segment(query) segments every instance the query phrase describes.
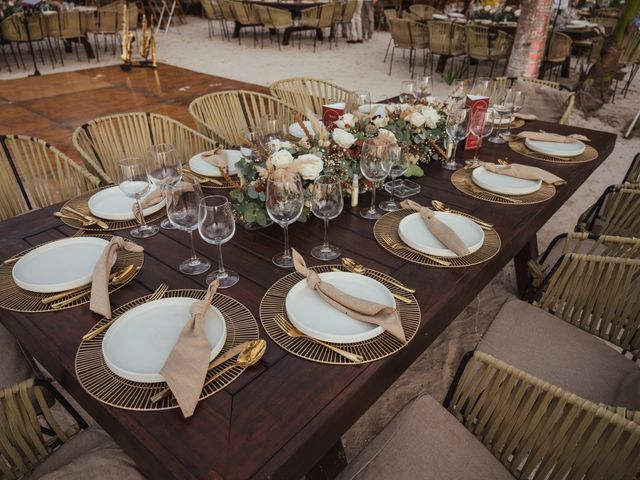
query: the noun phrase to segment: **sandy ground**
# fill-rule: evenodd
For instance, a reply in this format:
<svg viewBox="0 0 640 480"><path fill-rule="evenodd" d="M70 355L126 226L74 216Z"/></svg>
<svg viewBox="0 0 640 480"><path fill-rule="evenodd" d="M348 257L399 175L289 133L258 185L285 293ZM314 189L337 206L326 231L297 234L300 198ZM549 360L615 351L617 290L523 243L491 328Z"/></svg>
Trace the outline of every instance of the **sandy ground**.
<svg viewBox="0 0 640 480"><path fill-rule="evenodd" d="M236 41L222 41L216 24L216 37L208 39L206 22L189 16L189 22L158 38L158 61L202 72L265 85L284 77L303 76L326 79L350 89L369 89L374 99L397 95L400 82L409 76L408 63L400 51L396 52L392 73L388 76L389 62L382 63L390 36L384 32L376 32L372 40L362 44L348 45L342 39L338 48L320 44L314 54L310 37L303 38L300 50L296 39L293 46L283 47L281 51L265 37L265 48L254 48L251 36L243 36L241 45ZM348 457L352 458L410 399L419 394L428 393L437 399L442 400L463 353L473 349L506 299L516 295L513 269L510 264L497 276L447 329L343 437ZM620 136L613 153L591 177L538 233L541 252L553 237L560 233L572 230L578 215L594 202L606 186L620 181L633 157L640 149L640 139L637 134L626 141ZM626 99L619 98L615 105L606 105L593 117L587 119L578 112L573 115L571 124L620 134L640 108L640 75L634 83ZM67 55L64 68L58 67L53 72L90 67L83 56L79 63L73 55ZM449 88L438 74L435 78L435 95L444 96ZM0 79L26 75L21 71L10 74L1 63ZM103 54L101 64L118 63L118 58ZM51 73L51 65L42 69L42 73ZM416 69L422 71L422 62Z"/></svg>

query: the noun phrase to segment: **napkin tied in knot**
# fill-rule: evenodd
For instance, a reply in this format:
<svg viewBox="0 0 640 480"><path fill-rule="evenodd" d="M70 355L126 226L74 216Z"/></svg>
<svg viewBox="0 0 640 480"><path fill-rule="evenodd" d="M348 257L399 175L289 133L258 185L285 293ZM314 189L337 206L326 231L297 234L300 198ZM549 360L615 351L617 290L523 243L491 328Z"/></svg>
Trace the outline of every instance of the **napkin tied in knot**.
<svg viewBox="0 0 640 480"><path fill-rule="evenodd" d="M488 162L475 161L469 166L473 168L481 166L493 173L528 180L539 180L546 184L551 184L556 186L560 186L566 184L565 180L547 171L537 167L525 165L517 164L499 165Z"/></svg>
<svg viewBox="0 0 640 480"><path fill-rule="evenodd" d="M403 200L400 205L404 208L407 208L419 212L422 219L430 232L441 242L458 256L470 255L470 251L454 230L441 221L437 219L435 214L432 210L417 203L411 200Z"/></svg>
<svg viewBox="0 0 640 480"><path fill-rule="evenodd" d="M226 175L228 172L228 158L226 152L221 148L215 148L215 149L203 152L200 154L202 159L206 162L216 167L220 170L222 175Z"/></svg>
<svg viewBox="0 0 640 480"><path fill-rule="evenodd" d="M112 265L112 260L117 251L121 249L131 252L141 252L144 250L142 246L118 236L114 236L106 247L96 264L93 271L90 301L90 310L101 315L106 318L111 319L112 315L108 292L109 280L109 275Z"/></svg>
<svg viewBox="0 0 640 480"><path fill-rule="evenodd" d="M327 282L323 282L316 272L306 267L303 257L292 248L292 253L295 270L306 278L308 286L320 295L323 300L337 310L353 319L380 326L402 342L406 344L406 337L401 322L400 315L396 308L387 306L349 295Z"/></svg>
<svg viewBox="0 0 640 480"><path fill-rule="evenodd" d="M219 285L219 280L215 280L209 286L204 299L193 303L190 308L190 318L183 328L178 339L160 372L167 383L178 403L184 417L188 418L193 415L199 399L207 373L211 351L211 347L205 333L205 314L211 305L211 301Z"/></svg>

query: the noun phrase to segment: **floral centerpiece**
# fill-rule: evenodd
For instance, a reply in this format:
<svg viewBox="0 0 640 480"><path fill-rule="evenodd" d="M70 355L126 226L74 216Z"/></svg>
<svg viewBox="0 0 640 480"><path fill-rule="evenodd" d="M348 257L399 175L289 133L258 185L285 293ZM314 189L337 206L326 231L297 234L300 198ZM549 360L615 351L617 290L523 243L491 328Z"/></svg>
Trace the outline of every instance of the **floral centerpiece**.
<svg viewBox="0 0 640 480"><path fill-rule="evenodd" d="M411 164L405 176L421 176L425 174L418 164L446 158L444 143L446 136L444 126L446 119L445 106L430 98L428 103L415 105L399 104L378 105L369 115L360 112L346 113L329 128L324 125L311 113L307 114L311 128L300 118L296 120L305 135L296 142L279 139L273 139L248 146L254 153L251 159L243 158L237 163L239 181L230 192L231 202L246 224L262 227L270 222L265 208L267 180L272 173L279 169L285 169L297 172L302 178L307 202L299 221L306 221L310 214L310 200L313 181L320 175L333 175L341 179L344 195L354 195L353 177L360 174L359 161L362 145L365 139L373 139L381 145L401 145L405 153L410 155ZM358 192L365 191L372 186L359 177Z"/></svg>

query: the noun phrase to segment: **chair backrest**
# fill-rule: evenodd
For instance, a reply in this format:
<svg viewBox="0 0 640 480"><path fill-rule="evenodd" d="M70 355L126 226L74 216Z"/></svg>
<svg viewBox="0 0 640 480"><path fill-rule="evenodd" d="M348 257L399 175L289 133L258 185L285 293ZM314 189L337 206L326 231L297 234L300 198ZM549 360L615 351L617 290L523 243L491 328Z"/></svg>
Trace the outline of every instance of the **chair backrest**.
<svg viewBox="0 0 640 480"><path fill-rule="evenodd" d="M637 478L640 471L640 424L606 407L583 399L480 351L476 351L465 367L447 409L496 456L515 478L534 480L568 478L590 480L602 479L619 480ZM588 366L578 374L588 375Z"/></svg>
<svg viewBox="0 0 640 480"><path fill-rule="evenodd" d="M341 23L347 23L351 22L354 15L356 11L358 4L357 0L349 0L344 3L340 20Z"/></svg>
<svg viewBox="0 0 640 480"><path fill-rule="evenodd" d="M119 32L122 26L117 22L120 17L116 9L110 8L101 8L96 13L94 20L94 24L87 29L96 33L109 34L115 34Z"/></svg>
<svg viewBox="0 0 640 480"><path fill-rule="evenodd" d="M270 88L272 95L279 98L286 103L292 106L302 113L309 109L315 113L321 115L322 113L322 106L329 103L342 102L348 102L351 92L348 90L333 83L318 79L299 77L279 80L273 83Z"/></svg>
<svg viewBox="0 0 640 480"><path fill-rule="evenodd" d="M432 6L428 5L420 4L414 4L409 7L409 12L424 20L429 20L433 19L433 13L443 13L439 11Z"/></svg>
<svg viewBox="0 0 640 480"><path fill-rule="evenodd" d="M623 183L629 183L640 184L640 152L635 155L635 156L623 180Z"/></svg>
<svg viewBox="0 0 640 480"><path fill-rule="evenodd" d="M200 132L214 140L230 146L240 146L244 139L244 133L247 128L255 128L260 118L267 114L277 115L290 124L294 123L294 107L272 96L252 91L238 90L229 90L205 95L194 99L189 106L189 112L195 120ZM295 113L302 115L300 111Z"/></svg>
<svg viewBox="0 0 640 480"><path fill-rule="evenodd" d="M80 194L97 188L101 180L92 175L84 168L72 160L66 155L43 140L38 138L19 135L7 135L1 140L18 174L20 182L23 186L30 204L32 208L42 208L74 197Z"/></svg>
<svg viewBox="0 0 640 480"><path fill-rule="evenodd" d="M27 32L23 20L24 16L20 13L15 13L2 21L0 28L3 38L6 40L18 42L24 42L28 41ZM29 29L30 37L32 41L38 41L45 38L47 30L45 16L39 13L30 16L27 25Z"/></svg>
<svg viewBox="0 0 640 480"><path fill-rule="evenodd" d="M77 128L72 135L73 143L86 163L87 167L107 183L114 183L118 177L118 161L128 157L144 157L150 145L163 143L175 144L181 159L185 162L198 153L215 148L217 144L208 138L183 124L163 115L145 112L132 112L103 117L95 119Z"/></svg>
<svg viewBox="0 0 640 480"><path fill-rule="evenodd" d="M60 24L60 36L63 38L77 38L84 35L81 24L81 15L84 15L84 12L76 11L65 11L57 14Z"/></svg>
<svg viewBox="0 0 640 480"><path fill-rule="evenodd" d="M237 0L230 0L229 5L233 14L235 21L242 25L252 25L258 23L252 10L250 5L241 1Z"/></svg>
<svg viewBox="0 0 640 480"><path fill-rule="evenodd" d="M391 19L389 22L389 31L393 40L395 46L401 48L412 48L412 43L410 21L402 19Z"/></svg>
<svg viewBox="0 0 640 480"><path fill-rule="evenodd" d="M318 28L328 28L332 27L334 20L336 9L340 9L341 5L336 2L330 2L321 6L318 17Z"/></svg>
<svg viewBox="0 0 640 480"><path fill-rule="evenodd" d="M130 2L132 3L127 3L127 25L129 30L136 30L138 25L138 5L134 2ZM123 28L122 27L123 19L123 8L124 2L119 4L116 10L116 24L119 29Z"/></svg>
<svg viewBox="0 0 640 480"><path fill-rule="evenodd" d="M489 29L486 27L475 25L467 25L465 28L467 51L468 55L473 58L475 57L486 58L490 56L490 42Z"/></svg>
<svg viewBox="0 0 640 480"><path fill-rule="evenodd" d="M200 4L202 8L202 11L204 15L208 20L212 20L216 19L216 15L215 14L213 5L211 0L200 0Z"/></svg>
<svg viewBox="0 0 640 480"><path fill-rule="evenodd" d="M10 159L3 144L0 141L0 220L4 220L28 211L30 208L26 198L26 194L23 190L13 164Z"/></svg>
<svg viewBox="0 0 640 480"><path fill-rule="evenodd" d="M593 17L589 20L593 23L596 23L603 26L605 30L605 35L609 35L613 33L618 21L617 17Z"/></svg>
<svg viewBox="0 0 640 480"><path fill-rule="evenodd" d="M231 5L232 0L218 0L218 1L221 11L223 18L226 21L234 21L235 19Z"/></svg>
<svg viewBox="0 0 640 480"><path fill-rule="evenodd" d="M418 49L422 49L427 47L428 43L428 31L426 25L422 23L411 21L409 25L411 37L411 41L414 48Z"/></svg>
<svg viewBox="0 0 640 480"><path fill-rule="evenodd" d="M267 14L268 21L270 22L269 25L273 28L285 28L293 24L293 19L290 11L286 9L283 9L271 7L263 7L264 12ZM260 17L261 23L265 24L262 17ZM255 4L254 8L258 6Z"/></svg>
<svg viewBox="0 0 640 480"><path fill-rule="evenodd" d="M447 55L451 52L451 50L453 23L449 22L431 21L427 25L429 37L429 47L432 54Z"/></svg>
<svg viewBox="0 0 640 480"><path fill-rule="evenodd" d="M557 32L553 32L551 38L547 54L547 61L556 62L562 61L571 55L572 41L571 37L565 34Z"/></svg>
<svg viewBox="0 0 640 480"><path fill-rule="evenodd" d="M522 77L517 80L517 82L522 82L526 85L530 85L534 88L538 86L547 87L560 91L561 87L560 83L552 81L535 78L527 77ZM568 97L565 110L561 117L559 121L560 124L568 124L575 102L575 93L571 92Z"/></svg>
<svg viewBox="0 0 640 480"><path fill-rule="evenodd" d="M625 38L625 42L622 49L618 63L622 65L628 65L638 63L640 60L640 31L636 31L633 35L629 35Z"/></svg>

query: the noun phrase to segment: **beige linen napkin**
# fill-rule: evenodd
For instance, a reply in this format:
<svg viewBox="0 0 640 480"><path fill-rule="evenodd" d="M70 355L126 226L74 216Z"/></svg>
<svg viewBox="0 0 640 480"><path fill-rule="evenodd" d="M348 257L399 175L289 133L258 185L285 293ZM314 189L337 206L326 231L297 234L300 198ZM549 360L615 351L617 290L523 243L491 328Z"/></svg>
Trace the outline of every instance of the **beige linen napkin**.
<svg viewBox="0 0 640 480"><path fill-rule="evenodd" d="M551 142L558 143L573 143L578 140L583 141L591 141L588 137L578 134L572 134L567 136L553 133L541 132L523 131L514 136L513 134L507 141L528 139L530 140Z"/></svg>
<svg viewBox="0 0 640 480"><path fill-rule="evenodd" d="M514 118L520 119L528 121L536 120L537 116L534 114L529 114L516 112L513 114Z"/></svg>
<svg viewBox="0 0 640 480"><path fill-rule="evenodd" d="M157 188L146 196L142 202L141 201L143 211L148 208L161 202L165 197L164 193L161 188ZM138 202L137 201L132 204L132 211L136 220L141 224L143 220L142 214L138 206Z"/></svg>
<svg viewBox="0 0 640 480"><path fill-rule="evenodd" d="M226 152L222 148L217 148L212 150L204 152L200 154L203 160L208 163L222 170L228 171L228 158Z"/></svg>
<svg viewBox="0 0 640 480"><path fill-rule="evenodd" d="M104 250L102 255L96 264L93 271L90 302L90 310L101 315L106 318L111 319L112 314L108 290L110 272L114 255L119 249L124 249L130 252L141 252L144 250L142 246L118 236L114 236Z"/></svg>
<svg viewBox="0 0 640 480"><path fill-rule="evenodd" d="M211 347L205 333L205 314L211 305L211 301L219 285L220 281L216 280L210 284L203 300L193 303L190 308L191 317L182 330L176 343L161 370L161 374L168 384L179 405L184 417L188 418L192 416L197 405L207 373L211 351Z"/></svg>
<svg viewBox="0 0 640 480"><path fill-rule="evenodd" d="M317 292L324 301L339 311L354 319L380 326L406 344L406 339L401 322L399 312L394 308L352 296L343 292L329 283L323 282L315 271L308 269L302 256L292 248L294 266L296 271L306 277L307 285Z"/></svg>
<svg viewBox="0 0 640 480"><path fill-rule="evenodd" d="M559 177L547 171L537 167L518 164L511 164L503 166L487 162L473 162L470 167L474 168L480 166L493 173L529 180L540 180L545 183L560 186L566 184L566 181Z"/></svg>
<svg viewBox="0 0 640 480"><path fill-rule="evenodd" d="M432 210L417 203L411 200L404 200L399 204L404 208L412 209L420 213L422 219L430 232L448 248L459 256L464 256L470 254L469 250L457 234L448 226L436 218L435 214Z"/></svg>

